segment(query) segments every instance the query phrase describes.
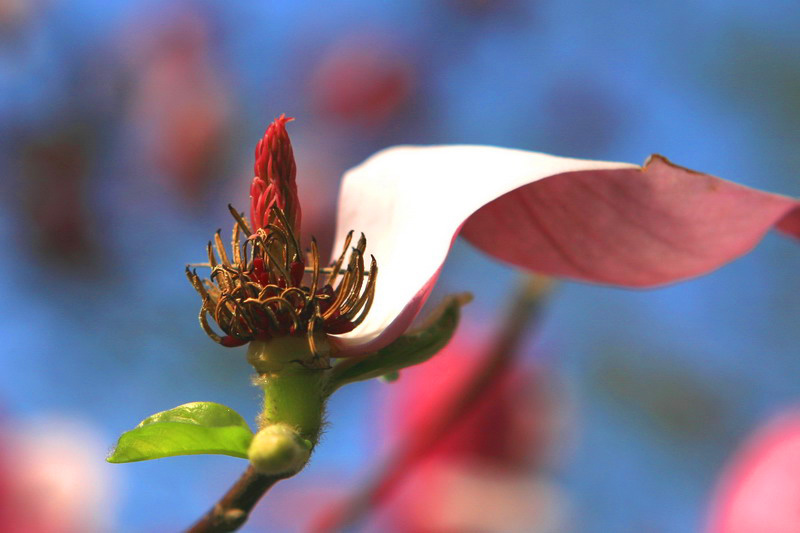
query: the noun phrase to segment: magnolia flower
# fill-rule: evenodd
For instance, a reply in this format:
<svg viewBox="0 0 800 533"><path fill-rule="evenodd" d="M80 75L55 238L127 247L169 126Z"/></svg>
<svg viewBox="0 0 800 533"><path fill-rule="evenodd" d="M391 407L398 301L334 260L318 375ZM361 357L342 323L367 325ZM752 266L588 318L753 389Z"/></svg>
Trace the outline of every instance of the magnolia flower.
<svg viewBox="0 0 800 533"><path fill-rule="evenodd" d="M300 209L295 182L295 162L285 125L290 119L281 116L268 129L257 150L256 176L251 189L250 224L234 209L233 249L230 260L217 233L214 250L208 245L210 279L203 281L192 271L186 272L203 299L200 322L211 338L227 347L296 336L307 339L310 357L298 360L307 365L327 365L329 358L365 353L386 346L405 332L429 295L454 238L460 234L485 253L514 265L549 275L628 287L652 287L704 274L751 250L771 227L800 238L800 202L789 197L762 192L672 164L663 156L651 156L644 165L572 159L532 152L485 146L394 147L381 151L344 175L339 201L335 255L323 268L315 242L306 256L299 249ZM207 322L210 315L226 334L218 336ZM361 233L352 249L354 231ZM368 238L370 259L366 260Z"/></svg>
<svg viewBox="0 0 800 533"><path fill-rule="evenodd" d="M796 408L790 412L784 413L769 422L755 433L735 455L725 470L716 491L711 519L707 529L708 533L800 533L800 411Z"/></svg>
<svg viewBox="0 0 800 533"><path fill-rule="evenodd" d="M351 331L365 318L373 299L377 272L376 262L373 257L368 271L365 267L364 254L367 241L362 233L355 248L349 250L353 232L349 232L342 247L343 251L330 267L321 268L316 242L312 238L310 251L305 258L299 246L301 211L295 180L296 170L292 147L284 125L291 119L281 116L271 124L256 148L255 176L251 185L250 224L229 205L234 219L231 259L227 254L218 231L213 245L208 243L208 266L212 269L210 280L202 280L187 268L188 277L203 299L200 317L201 325L211 338L224 346L239 346L252 341L267 342L276 338L303 337L307 339L310 358L299 358L303 364L326 366L329 354L327 336ZM208 326L207 315L211 315L226 335L220 337ZM344 264L349 251L349 262Z"/></svg>

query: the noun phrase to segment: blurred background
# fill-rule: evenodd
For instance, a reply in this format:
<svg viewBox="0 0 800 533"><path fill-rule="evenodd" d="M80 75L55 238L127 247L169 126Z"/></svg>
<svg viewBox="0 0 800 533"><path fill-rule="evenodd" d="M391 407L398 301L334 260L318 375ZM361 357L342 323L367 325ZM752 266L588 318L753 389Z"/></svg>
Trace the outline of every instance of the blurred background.
<svg viewBox="0 0 800 533"><path fill-rule="evenodd" d="M297 159L304 232L329 247L340 174L378 149L394 144L482 143L536 150L567 156L637 162L658 151L679 164L760 188L800 197L800 5L791 0L662 2L514 0L219 2L104 0L0 0L0 294L4 303L0 368L0 519L10 531L71 532L177 531L201 516L243 471L245 462L224 456L183 457L121 466L103 462L116 437L148 415L189 401L220 401L254 420L260 403L241 349L224 349L211 342L196 324L200 301L183 274L185 263L203 261L205 243L216 229L231 227L227 203L246 208L255 144L270 121L283 112L298 119L289 126ZM568 282L561 284L520 351L520 361L465 438L442 448L357 530L388 531L486 531L679 533L703 529L720 470L747 435L766 418L800 401L800 251L795 243L771 233L753 253L706 277L655 291L626 291ZM438 401L428 393L465 369L498 328L518 274L457 241L432 301L452 291L474 292L458 336L440 362L406 373L395 384L372 382L346 388L332 398L327 431L308 470L281 484L267 496L243 531L302 531L312 517L356 489L382 461L415 410ZM486 500L487 485L503 511L473 514Z"/></svg>

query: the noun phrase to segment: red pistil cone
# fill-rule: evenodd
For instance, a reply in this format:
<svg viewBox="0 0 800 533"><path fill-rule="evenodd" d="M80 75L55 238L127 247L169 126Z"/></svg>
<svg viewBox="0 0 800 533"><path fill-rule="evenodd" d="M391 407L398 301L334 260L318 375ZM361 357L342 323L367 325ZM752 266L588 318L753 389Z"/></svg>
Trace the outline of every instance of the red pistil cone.
<svg viewBox="0 0 800 533"><path fill-rule="evenodd" d="M250 193L251 204L250 219L254 231L268 226L275 218L271 210L275 207L280 208L285 214L288 221L293 227L288 229L299 235L301 213L296 184L296 166L290 140L284 124L294 119L281 114L267 129L263 138L258 142L255 152L256 161L254 170L255 176L252 181Z"/></svg>

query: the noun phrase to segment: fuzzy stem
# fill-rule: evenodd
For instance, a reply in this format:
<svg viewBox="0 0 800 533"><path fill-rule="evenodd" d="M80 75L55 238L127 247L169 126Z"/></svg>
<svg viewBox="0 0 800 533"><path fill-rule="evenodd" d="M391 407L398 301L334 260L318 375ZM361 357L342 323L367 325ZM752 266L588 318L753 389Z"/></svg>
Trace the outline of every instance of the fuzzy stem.
<svg viewBox="0 0 800 533"><path fill-rule="evenodd" d="M316 445L320 432L324 415L325 397L323 391L323 372L315 369L307 369L295 364L279 373L262 375L255 380L255 384L262 388L264 395L263 410L258 422L262 428L272 424L284 424L296 429L301 437Z"/></svg>
<svg viewBox="0 0 800 533"><path fill-rule="evenodd" d="M258 373L253 383L264 391L263 411L259 418L259 426L263 428L271 424L283 424L295 429L301 437L310 441L312 445L316 444L322 424L325 401L324 384L324 370L303 365L299 362L313 360L307 340L299 337L285 337L264 341L252 341L248 348L247 357ZM327 341L319 339L318 346L327 346Z"/></svg>
<svg viewBox="0 0 800 533"><path fill-rule="evenodd" d="M278 342L266 343L254 342L249 346L248 359L260 373L253 382L264 391L263 411L259 417L259 426L262 431L269 426L289 428L313 448L318 441L324 417L325 400L324 387L324 370L307 368L293 361L306 356L296 350L308 344L296 342L293 338ZM211 510L189 529L187 533L224 533L238 530L247 520L252 509L264 494L278 481L292 476L303 468L303 463L298 467L279 475L267 475L260 473L251 465L242 476L214 506Z"/></svg>

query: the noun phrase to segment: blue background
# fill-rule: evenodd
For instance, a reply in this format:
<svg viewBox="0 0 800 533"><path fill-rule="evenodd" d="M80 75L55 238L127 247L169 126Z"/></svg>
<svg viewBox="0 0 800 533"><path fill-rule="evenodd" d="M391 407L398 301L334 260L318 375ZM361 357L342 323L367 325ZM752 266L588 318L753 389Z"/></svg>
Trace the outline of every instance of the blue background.
<svg viewBox="0 0 800 533"><path fill-rule="evenodd" d="M242 349L226 350L211 343L197 326L198 299L183 276L184 264L203 260L205 242L217 227L229 228L228 202L245 208L254 144L272 118L284 112L298 119L291 126L302 191L320 211L319 220L331 217L340 173L379 148L398 143L481 143L523 148L576 157L639 162L656 151L680 164L758 188L799 196L800 134L800 6L794 1L595 2L507 0L468 10L469 1L180 3L77 0L45 3L0 42L0 293L4 302L0 396L8 420L22 420L46 413L80 419L93 426L108 446L146 415L187 401L210 400L229 405L253 420L259 402ZM529 339L526 357L539 358L563 389L572 430L553 476L571 500L575 532L680 532L702 528L714 482L726 458L761 420L798 401L800 366L800 250L789 240L771 233L753 253L705 277L654 291L629 291L565 282L545 313L539 337ZM172 186L169 175L147 160L133 139L129 101L138 70L125 64L126 52L184 11L199 13L208 30L208 63L224 88L230 116L219 170L191 196ZM129 465L99 465L115 483L113 531L173 531L195 520L238 475L245 464L231 457L183 457ZM91 222L86 255L53 254L37 227L37 208L23 161L26 146L79 126L91 134L80 200ZM413 85L387 116L369 124L319 110L312 99L329 88L313 85L311 73L337 43L366 36L376 39L412 73ZM377 410L369 399L388 385L369 383L344 389L330 404L329 428L306 475L355 484L378 460ZM468 289L477 297L466 313L467 321L491 321L500 315L516 274L458 242L448 260L437 294ZM304 161L313 161L315 181L304 184ZM244 532L266 527L256 519ZM323 221L308 226L330 231Z"/></svg>

